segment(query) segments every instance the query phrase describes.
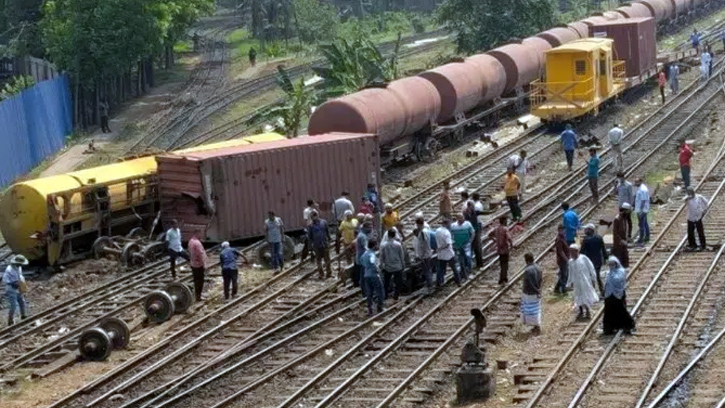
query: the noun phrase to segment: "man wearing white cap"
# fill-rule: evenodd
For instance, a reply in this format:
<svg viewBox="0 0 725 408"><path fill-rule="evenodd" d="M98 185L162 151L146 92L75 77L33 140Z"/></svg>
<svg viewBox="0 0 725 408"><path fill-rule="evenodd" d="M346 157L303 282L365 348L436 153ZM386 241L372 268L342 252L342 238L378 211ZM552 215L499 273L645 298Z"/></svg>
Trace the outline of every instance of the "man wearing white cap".
<svg viewBox="0 0 725 408"><path fill-rule="evenodd" d="M595 289L596 274L593 264L586 256L579 253L580 247L576 244L570 244L570 259L568 267L568 280L567 287L574 289L574 302L579 311L576 319L587 319L591 318L591 308L594 303L598 301L599 297Z"/></svg>
<svg viewBox="0 0 725 408"><path fill-rule="evenodd" d="M25 279L22 273L22 266L28 265L28 260L22 255L16 255L11 258L10 263L3 274L2 281L5 286L9 307L8 326L14 325L14 318L16 307L20 309L21 320L26 318L26 305L23 293L23 288L25 283Z"/></svg>
<svg viewBox="0 0 725 408"><path fill-rule="evenodd" d="M237 262L239 258L244 259L244 255L236 249L230 247L229 242L224 241L221 246L222 248L220 255L220 263L222 267L223 291L225 300L229 300L231 291L231 299L236 296L238 289L238 275Z"/></svg>

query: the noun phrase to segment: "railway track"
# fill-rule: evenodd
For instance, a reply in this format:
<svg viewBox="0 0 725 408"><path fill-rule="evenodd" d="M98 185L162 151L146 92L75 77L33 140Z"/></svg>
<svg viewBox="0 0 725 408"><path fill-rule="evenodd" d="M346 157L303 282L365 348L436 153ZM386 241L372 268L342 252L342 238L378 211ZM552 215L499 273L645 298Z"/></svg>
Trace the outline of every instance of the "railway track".
<svg viewBox="0 0 725 408"><path fill-rule="evenodd" d="M175 138L165 148L166 150L191 147L206 143L232 139L247 131L255 125L249 122L262 111L281 102L280 100L217 126L212 129L190 138L186 136L195 128L212 115L244 97L277 85L276 74L271 74L256 79L244 82L229 89L208 102L209 108L207 112L193 119L189 126ZM287 70L291 79L296 80L311 72L314 67L320 66L325 63L322 59L306 64L295 66ZM439 45L439 42L430 43L406 50L402 50L399 54L400 59L408 57L422 53ZM382 53L388 53L392 51L395 43L386 43L380 46ZM443 35L443 29L426 35L425 37ZM418 37L414 35L408 42L416 41Z"/></svg>
<svg viewBox="0 0 725 408"><path fill-rule="evenodd" d="M621 338L620 333L608 345L594 332L602 311L598 310L590 323L573 323L563 332L557 346L537 353L519 377L518 393L514 398L515 402L527 402L527 407L542 406L573 406L603 403L633 407L637 397L623 391L628 381L633 385L639 384L641 373L634 368L651 356L652 338L639 339L647 333L651 335L663 335L657 330L668 325L657 323L665 319L677 319L682 312L682 303L674 305L674 310L670 311L662 306L662 316L659 310L648 324L645 319L638 322L639 330L637 336L626 340L632 347L627 351L623 348L616 349L618 356L624 356L619 365L612 363L603 383L611 385L607 387L595 379L606 360L598 354L602 350L607 350L605 355L610 355ZM666 270L662 265L671 262L676 253L660 249L680 246L681 229L670 230L671 226L683 221L678 216L681 212L679 207L666 210L671 213L670 221L662 231L655 231L655 242L643 252L633 252L631 261L629 299L640 299L633 311L637 310L652 292L653 279L660 279ZM682 102L683 106L670 116L672 126L658 125L655 132L660 134L675 133L685 135L694 130L693 126L706 118L709 104L721 96L719 87L710 86L698 89L690 98ZM693 291L698 286L672 279L673 290L686 289ZM580 400L590 386L600 392L596 397L588 394L585 401ZM606 392L607 388L618 391L613 395ZM627 369L621 369L626 361L637 363L626 365ZM671 233L675 235L677 241L671 242ZM695 256L691 259L696 263L699 259ZM717 163L721 163L719 156Z"/></svg>
<svg viewBox="0 0 725 408"><path fill-rule="evenodd" d="M302 270L301 265L298 263L287 271L284 279L278 276L280 286L286 282L285 291L292 293L297 293L297 300L291 300L287 303L298 303L303 299L320 296L320 302L325 302L332 295L322 298L326 293L338 288L339 284L334 284L329 287L322 282L306 279L316 272L313 267ZM115 387L113 392L105 392L106 397L121 392L126 392L127 385L121 384L120 389L118 384L123 382L118 380L119 376L128 377L132 368L138 366L152 366L154 362L148 362L149 358L156 362L159 357L150 353L138 356L112 372L105 378L80 391L80 395L92 392L95 396L104 392L97 390L109 382L113 382ZM490 160L501 161L512 151L519 148L525 143L531 142L527 139L521 138L475 161L480 166ZM263 292L269 296L265 299L265 303L251 306L255 308L255 316L243 315L238 319L249 318L255 319L262 307L274 308L277 303L285 301L280 299L282 292L276 290L279 286L268 285ZM186 353L186 358L191 360L198 359L202 353L197 350L185 349L180 355ZM305 310L295 308L292 313L285 314L283 319L290 319L295 317ZM214 342L210 342L209 348L223 350L226 346L220 346ZM201 363L189 363L180 365L187 367L201 366ZM239 342L251 341L251 338L240 338ZM237 324L246 325L247 320L239 320ZM177 343L184 343L182 340L168 338ZM413 205L418 201L411 200L409 205ZM471 173L463 173L462 176L468 177ZM200 332L196 331L194 335L198 336ZM186 333L185 328L179 331ZM231 318L223 318L225 322ZM134 381L134 386L140 382ZM188 336L193 339L193 334ZM221 335L221 330L217 334ZM204 355L208 357L208 353Z"/></svg>
<svg viewBox="0 0 725 408"><path fill-rule="evenodd" d="M197 34L201 37L202 56L200 64L195 68L179 96L173 100L168 108L154 118L145 131L143 136L128 148L130 154L142 153L147 147L152 146L167 135L182 129L189 124L199 106L216 94L218 89L223 88L227 82L225 74L228 63L228 53L225 40L225 35L236 27L234 21L207 29L200 27L192 30L192 35ZM211 80L217 82L213 88L208 90L207 86Z"/></svg>
<svg viewBox="0 0 725 408"><path fill-rule="evenodd" d="M44 376L53 373L44 371L46 367L76 351L78 337L84 330L95 326L106 317L121 317L134 326L140 326L138 307L146 296L156 290L161 290L172 281L168 267L168 260L151 263L144 267L125 274L115 280L37 313L13 325L0 330L0 357L2 361L0 372L4 375L17 370L33 370L37 375ZM241 250L246 256L251 257L257 250L259 244L255 244ZM186 272L180 272L179 282L190 283L192 279ZM211 248L207 254L211 257L216 253L216 248ZM185 268L182 263L179 268Z"/></svg>
<svg viewBox="0 0 725 408"><path fill-rule="evenodd" d="M85 405L93 406L105 400L107 405L102 406L117 406L110 402L110 397L120 393L133 395L131 399L120 406L186 406L190 403L194 406L224 406L232 403L246 405L259 402L258 397L267 398L271 395L278 395L280 390L271 390L266 387L280 384L273 380L276 375L286 374L284 383L288 388L297 390L294 394L283 396L288 398L283 406L291 404L313 388L325 390L333 387L323 387L322 380L331 376L336 379L344 379L343 373L354 371L347 366L348 360L361 359L360 352L373 353L383 349L378 356L400 349L403 342L407 342L409 337L434 316L441 315L441 309L458 297L461 291L476 287L467 284L461 289L454 289L450 285L433 298L425 298L415 294L401 310L409 312L380 322L380 327L356 344L335 337L333 333L322 333L333 344L341 344L340 348L325 349L335 355L335 350L347 351L336 362L326 368L318 367L321 371L311 371L318 374L315 378L310 379L311 361L322 360L330 360L319 354L323 349L311 347L320 342L311 342L305 343L287 354L295 354L301 358L292 360L284 358L273 363L260 364L261 368L267 370L253 376L245 376L243 381L236 381L239 371L245 372L251 368L254 361L253 356L236 356L248 339L226 347L227 353L222 352L215 357L208 357L205 362L192 365L178 364L186 368L186 372L200 373L200 375L181 374L175 378L164 377L160 383L155 382L142 392L129 392L124 384L117 385ZM648 156L650 161L656 161L661 156L663 148L671 145L656 138L658 132L646 132L635 139L627 138L633 147L637 142L645 146L638 149L626 149L635 166L641 165L645 160L633 160L644 151L651 152ZM587 205L588 197L579 193L583 187L580 182L575 182L572 187L549 199L549 205L559 205L561 194L573 196L579 195L578 203ZM478 287L481 292L470 291L472 297L480 300L481 296L485 298L498 299L494 293L504 293L493 290L493 277L476 279L485 280ZM540 220L540 224L544 226L559 218L549 207L538 209L539 214L544 212L550 221ZM388 339L389 330L400 334L399 341L380 339L380 334L384 332ZM315 396L306 396L309 401L325 401L325 397ZM416 321L410 314L422 313L428 311L421 319ZM446 315L446 325L456 321L454 316ZM512 322L511 318L502 320L500 327L505 327ZM358 371L366 372L372 364L366 363ZM530 238L532 233L519 238L519 243ZM486 270L495 265L490 256ZM354 380L343 380L342 385L349 386ZM99 395L95 390L86 388L85 392ZM420 356L422 351L418 348L412 355ZM300 378L309 380L307 384L299 383ZM271 380L265 383L258 380L261 378ZM232 380L228 380L231 374L237 374ZM334 401L338 395L326 398ZM417 211L414 205L408 212ZM444 296L443 302L434 303ZM460 314L460 307L449 310L456 310ZM405 326L413 320L413 326ZM573 177L566 174L563 179ZM352 303L343 307L354 307ZM82 400L87 401L94 398L89 397ZM376 357L376 363L383 357ZM414 352L417 347L410 347ZM510 284L504 291L510 289ZM455 304L460 305L456 299ZM294 383L290 385L292 378Z"/></svg>
<svg viewBox="0 0 725 408"><path fill-rule="evenodd" d="M267 89L276 86L276 74L273 73L251 80L229 85L224 85L208 95L195 104L190 104L175 112L164 128L155 127L146 132L146 136L141 139L128 149L133 153L139 153L151 147L163 150L194 146L200 143L195 143L196 137L188 137L189 133L209 117L242 98ZM288 71L291 78L295 80L310 72L313 66L322 64L325 60L318 60L313 62L292 67ZM445 30L439 30L434 32L414 35L404 39L404 43L409 43L429 37L441 35ZM246 121L234 120L222 125L225 130L223 134ZM214 141L218 133L213 129L202 134L201 138L207 141ZM391 52L396 42L387 42L380 45L381 52ZM422 46L409 51L410 55L423 51L431 46ZM224 36L214 40L214 44L224 44ZM237 133L224 138L233 138Z"/></svg>

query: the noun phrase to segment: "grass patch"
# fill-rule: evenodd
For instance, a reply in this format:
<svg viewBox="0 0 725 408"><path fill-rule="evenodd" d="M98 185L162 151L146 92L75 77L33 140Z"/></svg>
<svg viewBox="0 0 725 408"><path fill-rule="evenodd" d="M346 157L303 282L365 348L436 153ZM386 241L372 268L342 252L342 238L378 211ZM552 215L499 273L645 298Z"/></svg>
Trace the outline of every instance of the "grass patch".
<svg viewBox="0 0 725 408"><path fill-rule="evenodd" d="M685 41L689 41L690 36L694 28L698 28L700 31L707 27L715 24L725 19L725 8L698 20L692 23L670 36L664 38L658 42L658 43L662 49L674 49L676 46ZM710 41L715 45L716 45L722 42L715 39Z"/></svg>
<svg viewBox="0 0 725 408"><path fill-rule="evenodd" d="M193 51L193 41L189 39L181 41L180 41L175 44L173 48L174 53L179 54L184 54L189 53Z"/></svg>

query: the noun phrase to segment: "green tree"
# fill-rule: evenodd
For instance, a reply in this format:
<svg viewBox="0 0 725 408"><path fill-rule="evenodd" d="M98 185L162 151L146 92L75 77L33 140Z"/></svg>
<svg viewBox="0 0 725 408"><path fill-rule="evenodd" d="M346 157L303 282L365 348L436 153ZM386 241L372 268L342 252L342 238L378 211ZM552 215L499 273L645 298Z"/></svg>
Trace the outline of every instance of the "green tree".
<svg viewBox="0 0 725 408"><path fill-rule="evenodd" d="M298 82L293 82L286 71L282 67L278 67L277 78L277 83L284 91L286 95L282 103L268 111L265 115L268 119L272 119L275 127L277 131L283 133L289 137L293 138L298 136L303 120L310 117L314 104L318 101L318 97L314 89L306 86L302 77Z"/></svg>
<svg viewBox="0 0 725 408"><path fill-rule="evenodd" d="M31 55L39 57L43 56L43 48L38 23L42 17L41 8L43 0L4 0L0 6L0 43L5 44L7 48L7 53L18 56Z"/></svg>
<svg viewBox="0 0 725 408"><path fill-rule="evenodd" d="M308 43L318 43L335 37L339 21L336 8L331 4L322 2L319 0L293 0L293 7L296 29L298 35L301 40Z"/></svg>
<svg viewBox="0 0 725 408"><path fill-rule="evenodd" d="M456 34L456 43L460 52L471 53L488 49L512 38L528 36L553 26L557 23L557 10L552 0L508 0L504 6L499 0L446 0L438 10L439 21Z"/></svg>
<svg viewBox="0 0 725 408"><path fill-rule="evenodd" d="M160 38L159 25L153 9L154 3L144 0L47 0L44 7L44 19L42 25L44 41L49 55L58 67L74 74L74 78L82 84L89 86L95 85L100 79L126 72L132 64L147 56L156 49Z"/></svg>
<svg viewBox="0 0 725 408"><path fill-rule="evenodd" d="M336 96L351 93L377 82L388 82L398 78L398 58L401 36L399 35L394 52L388 57L383 56L375 44L366 38L359 38L353 41L338 39L330 44L320 46L320 49L329 66L314 69L317 74L324 79L328 97Z"/></svg>

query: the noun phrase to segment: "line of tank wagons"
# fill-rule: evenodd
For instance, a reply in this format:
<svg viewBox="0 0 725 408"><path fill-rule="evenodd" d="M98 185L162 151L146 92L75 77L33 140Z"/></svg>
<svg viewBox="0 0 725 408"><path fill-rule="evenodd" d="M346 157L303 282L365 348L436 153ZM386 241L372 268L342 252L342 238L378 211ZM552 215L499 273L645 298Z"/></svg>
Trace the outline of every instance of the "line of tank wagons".
<svg viewBox="0 0 725 408"><path fill-rule="evenodd" d="M642 0L566 25L559 26L522 40L501 46L485 53L471 56L460 62L450 63L414 76L392 81L384 87L370 88L326 102L316 109L309 122L308 133L312 135L333 132L374 133L379 135L384 156L395 158L412 154L419 155L431 138L443 134L450 134L450 128L460 132L462 125L474 124L479 113L487 111L511 98L521 99L529 85L544 74L546 62L546 52L567 43L589 37L591 27L625 19L652 18L662 30L709 8L714 2L703 0Z"/></svg>

